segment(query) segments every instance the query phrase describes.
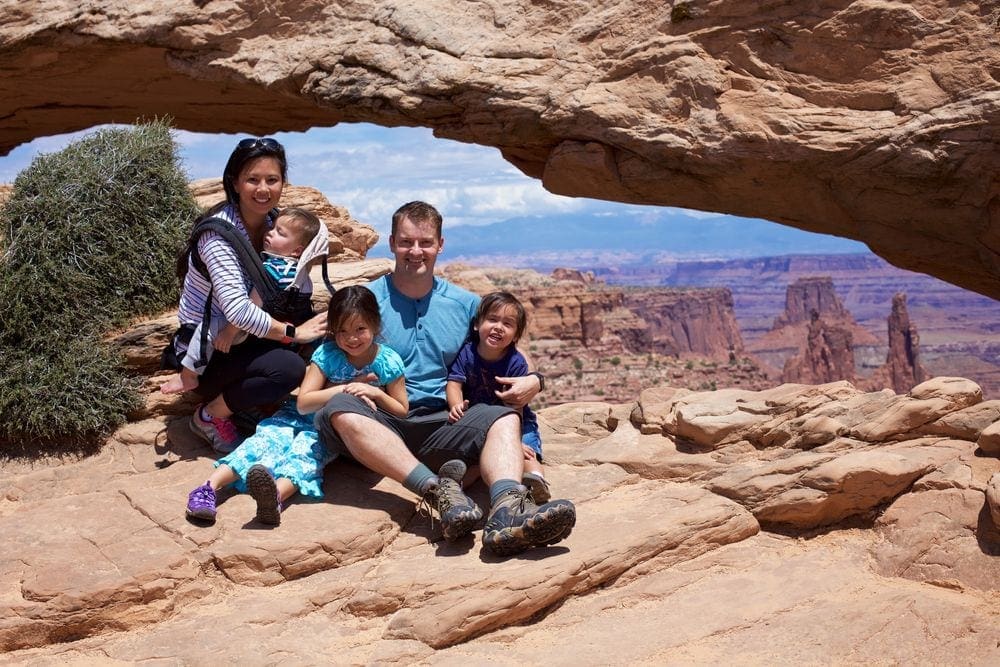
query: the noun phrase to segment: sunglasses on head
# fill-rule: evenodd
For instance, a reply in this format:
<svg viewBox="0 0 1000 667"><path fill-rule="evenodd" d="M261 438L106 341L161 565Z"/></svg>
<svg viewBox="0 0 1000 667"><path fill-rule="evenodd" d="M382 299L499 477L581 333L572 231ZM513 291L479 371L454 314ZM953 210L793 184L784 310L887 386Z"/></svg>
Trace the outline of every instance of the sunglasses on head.
<svg viewBox="0 0 1000 667"><path fill-rule="evenodd" d="M241 149L256 148L262 146L271 150L280 150L282 147L278 141L270 137L266 137L262 138L247 138L238 142L237 147Z"/></svg>

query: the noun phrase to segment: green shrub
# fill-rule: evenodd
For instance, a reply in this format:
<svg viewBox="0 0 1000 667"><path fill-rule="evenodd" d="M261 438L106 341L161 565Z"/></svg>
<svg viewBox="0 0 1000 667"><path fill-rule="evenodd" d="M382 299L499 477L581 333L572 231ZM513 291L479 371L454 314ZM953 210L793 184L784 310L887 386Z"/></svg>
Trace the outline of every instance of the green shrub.
<svg viewBox="0 0 1000 667"><path fill-rule="evenodd" d="M4 303L0 333L0 445L5 453L34 453L94 449L112 429L122 424L128 411L140 401L137 379L127 377L119 356L102 340L107 333L137 317L158 312L177 304L177 283L173 275L174 259L198 210L179 165L168 123L158 120L133 127L98 130L57 153L39 156L16 178L11 198L1 210L0 303Z"/></svg>

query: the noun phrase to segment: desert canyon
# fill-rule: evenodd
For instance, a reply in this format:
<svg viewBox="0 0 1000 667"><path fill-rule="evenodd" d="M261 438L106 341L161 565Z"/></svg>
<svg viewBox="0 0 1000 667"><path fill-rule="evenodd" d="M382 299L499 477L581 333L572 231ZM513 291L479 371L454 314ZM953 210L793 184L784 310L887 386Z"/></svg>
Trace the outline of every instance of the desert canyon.
<svg viewBox="0 0 1000 667"><path fill-rule="evenodd" d="M706 288L683 300L669 290L590 289L593 275L568 271L530 278L530 299L540 319L532 353L542 360L563 357L562 379L591 385L591 399L543 407L539 413L552 488L578 505L578 525L561 544L502 560L481 549L480 534L450 545L402 487L341 460L327 470L324 502L294 502L276 530L255 524L248 496L226 497L214 527L195 527L182 516L186 493L211 469L212 452L185 427L192 400L158 394L157 360L177 317L172 311L119 332L112 338L149 389L146 402L94 457L4 461L0 467L0 651L0 664L524 664L996 664L1000 657L1000 402L968 378L935 376L910 358L911 387L903 392L807 376L805 356L779 368L802 381L776 384L742 356L750 351L735 325L732 291ZM554 192L750 215L862 240L892 264L931 274L993 298L1000 296L1000 227L996 188L1000 63L998 3L861 0L805 2L428 2L29 2L0 6L2 150L45 134L167 113L184 129L263 133L350 121L433 127L439 135L497 147L509 161ZM390 269L388 261L367 258L375 232L307 188L290 188L283 202L316 208L331 231L336 283L361 283ZM820 281L803 282L779 327L762 326L752 345L791 326L805 332L820 359L840 341L864 336ZM617 386L573 360L593 346L609 368L640 363L626 353L641 344L660 346L639 385ZM528 278L453 265L447 274L473 288ZM913 339L902 300L888 313L903 348ZM217 182L192 184L201 202L216 196ZM837 315L817 325L810 298ZM691 369L701 373L694 387L673 383Z"/></svg>

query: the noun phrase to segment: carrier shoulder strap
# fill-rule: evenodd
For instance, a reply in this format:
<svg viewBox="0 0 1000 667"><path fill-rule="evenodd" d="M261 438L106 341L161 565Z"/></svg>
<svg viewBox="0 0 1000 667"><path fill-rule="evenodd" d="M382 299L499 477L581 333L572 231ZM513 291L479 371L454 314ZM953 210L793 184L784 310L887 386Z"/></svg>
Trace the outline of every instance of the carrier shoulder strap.
<svg viewBox="0 0 1000 667"><path fill-rule="evenodd" d="M192 231L189 244L192 267L207 279L209 278L206 266L198 253L197 244L201 236L208 231L214 231L224 238L235 251L241 266L247 273L265 304L270 303L279 294L280 290L276 280L264 270L260 257L245 236L239 232L231 222L221 217L211 217L199 222ZM203 314L198 365L203 368L207 363L208 338L211 321L211 312L214 284L206 297L205 309Z"/></svg>
<svg viewBox="0 0 1000 667"><path fill-rule="evenodd" d="M280 290L276 280L264 270L261 258L245 236L239 232L231 222L219 217L212 217L199 222L192 232L190 243L192 265L202 275L209 279L207 269L197 250L197 242L205 232L214 231L224 238L235 251L241 266L247 273L251 281L260 294L265 304L270 302Z"/></svg>

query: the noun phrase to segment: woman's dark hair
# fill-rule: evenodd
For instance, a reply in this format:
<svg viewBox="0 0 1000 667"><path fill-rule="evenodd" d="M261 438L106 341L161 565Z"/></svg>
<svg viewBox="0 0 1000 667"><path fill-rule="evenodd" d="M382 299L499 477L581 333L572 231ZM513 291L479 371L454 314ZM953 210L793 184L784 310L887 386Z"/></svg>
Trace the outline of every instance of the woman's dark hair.
<svg viewBox="0 0 1000 667"><path fill-rule="evenodd" d="M278 161L283 181L287 182L287 162L284 147L275 139L268 137L262 138L249 138L241 140L231 154L223 171L223 186L228 204L238 206L238 194L236 188L236 181L244 168L250 161L260 158L274 158Z"/></svg>
<svg viewBox="0 0 1000 667"><path fill-rule="evenodd" d="M278 161L283 182L287 182L287 162L283 146L274 138L267 137L263 138L249 138L241 140L231 154L223 171L223 184L226 200L212 206L195 220L192 230L202 221L218 215L228 205L238 207L238 196L235 183L243 169L251 160L264 157L272 157ZM175 267L175 273L182 285L188 270L190 253L193 245L193 239L189 239L188 243L180 249L177 255Z"/></svg>
<svg viewBox="0 0 1000 667"><path fill-rule="evenodd" d="M511 292L501 291L496 291L483 296L478 307L475 319L475 327L480 326L488 313L496 308L513 307L516 315L516 324L513 343L517 344L527 327L527 314L523 305Z"/></svg>
<svg viewBox="0 0 1000 667"><path fill-rule="evenodd" d="M332 295L328 306L327 319L327 339L333 341L337 332L348 318L358 314L373 330L373 337L377 337L381 330L381 318L378 304L375 295L367 288L363 286L347 286L338 290Z"/></svg>

